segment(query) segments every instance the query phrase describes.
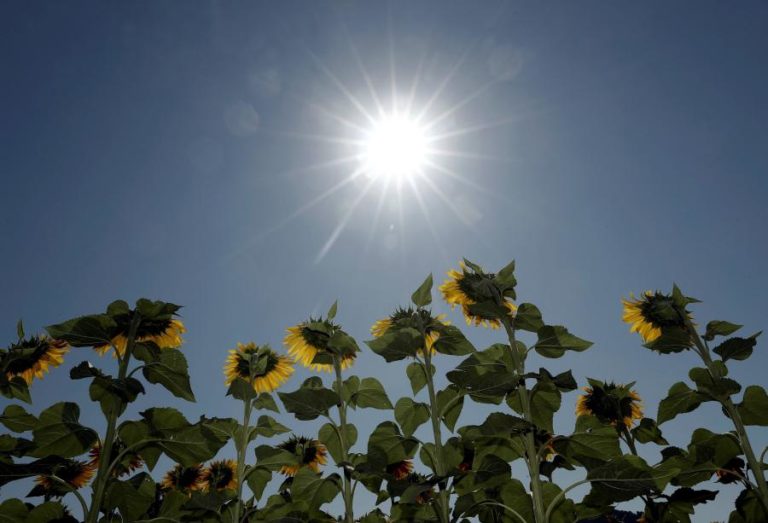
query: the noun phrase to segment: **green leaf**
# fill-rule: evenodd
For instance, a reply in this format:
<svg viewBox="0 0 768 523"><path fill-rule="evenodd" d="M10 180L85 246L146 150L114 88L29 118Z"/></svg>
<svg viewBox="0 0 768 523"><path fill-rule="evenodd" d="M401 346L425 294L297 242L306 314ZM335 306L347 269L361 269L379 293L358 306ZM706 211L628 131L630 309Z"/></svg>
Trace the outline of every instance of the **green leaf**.
<svg viewBox="0 0 768 523"><path fill-rule="evenodd" d="M136 400L139 394L145 393L143 385L136 378L115 379L110 376L98 376L93 379L89 388L90 399L99 402L102 412L107 416L113 414L118 416L123 413L128 404Z"/></svg>
<svg viewBox="0 0 768 523"><path fill-rule="evenodd" d="M563 326L555 326L543 325L537 332L538 339L533 348L541 355L550 358L558 358L562 356L566 350L571 350L580 352L589 348L593 343L577 337L572 334Z"/></svg>
<svg viewBox="0 0 768 523"><path fill-rule="evenodd" d="M18 339L21 340L23 339L25 335L23 323L22 319L18 319L16 327Z"/></svg>
<svg viewBox="0 0 768 523"><path fill-rule="evenodd" d="M291 494L293 499L300 501L305 501L311 508L318 508L322 505L330 502L334 500L341 490L341 480L338 474L333 474L327 477L323 478L321 474L316 473L307 467L303 467L294 477L291 487Z"/></svg>
<svg viewBox="0 0 768 523"><path fill-rule="evenodd" d="M412 294L411 299L414 304L418 307L423 307L429 305L432 301L431 291L433 286L433 278L431 272L416 291Z"/></svg>
<svg viewBox="0 0 768 523"><path fill-rule="evenodd" d="M29 511L25 503L18 499L13 498L0 502L0 520L4 523L24 523L27 519Z"/></svg>
<svg viewBox="0 0 768 523"><path fill-rule="evenodd" d="M495 276L494 280L503 295L510 298L515 299L516 297L514 289L517 283L517 281L514 275L515 267L515 261L513 260L498 272Z"/></svg>
<svg viewBox="0 0 768 523"><path fill-rule="evenodd" d="M669 390L667 397L661 400L658 411L657 422L659 425L676 417L678 414L691 412L697 408L700 404L708 399L700 393L690 388L683 382L676 382Z"/></svg>
<svg viewBox="0 0 768 523"><path fill-rule="evenodd" d="M333 303L327 312L326 317L329 321L334 319L337 313L338 305L338 300Z"/></svg>
<svg viewBox="0 0 768 523"><path fill-rule="evenodd" d="M338 464L343 462L342 444L337 431L332 424L326 422L320 429L318 436L320 440L326 447L336 463ZM356 443L358 435L356 427L352 424L348 423L346 426L345 439L346 447L350 448ZM342 429L339 425L338 430L341 431Z"/></svg>
<svg viewBox="0 0 768 523"><path fill-rule="evenodd" d="M390 464L399 462L413 457L418 447L418 441L412 438L403 436L397 426L393 422L385 421L377 426L369 438L368 443L368 460L374 467L383 468Z"/></svg>
<svg viewBox="0 0 768 523"><path fill-rule="evenodd" d="M41 412L37 425L33 431L35 448L31 455L37 457L44 457L50 455L55 455L63 457L73 457L78 456L88 451L97 439L97 433L93 430L80 424L79 419L80 410L77 404L68 402L62 402L53 405Z"/></svg>
<svg viewBox="0 0 768 523"><path fill-rule="evenodd" d="M4 373L0 373L0 393L5 397L11 399L16 399L31 404L31 397L29 392L29 388L26 382L23 378L16 376L8 380Z"/></svg>
<svg viewBox="0 0 768 523"><path fill-rule="evenodd" d="M751 354L756 344L756 339L762 333L759 332L747 338L734 337L726 340L715 348L712 350L721 357L722 361L726 361L730 359L739 360L739 361L747 359Z"/></svg>
<svg viewBox="0 0 768 523"><path fill-rule="evenodd" d="M744 424L749 425L768 426L768 396L763 388L755 385L751 385L746 388L743 396L743 401L736 406Z"/></svg>
<svg viewBox="0 0 768 523"><path fill-rule="evenodd" d="M536 428L534 424L522 418L503 413L495 412L489 415L480 427L483 434L488 435L500 435L509 436L528 433Z"/></svg>
<svg viewBox="0 0 768 523"><path fill-rule="evenodd" d="M421 349L424 344L424 339L422 335L418 330L409 327L401 328L397 328L393 326L388 329L382 336L365 342L375 353L381 356L388 362L396 361L415 356L417 350Z"/></svg>
<svg viewBox="0 0 768 523"><path fill-rule="evenodd" d="M253 408L259 410L269 410L274 412L279 413L280 411L277 405L272 396L268 393L261 393L253 402Z"/></svg>
<svg viewBox="0 0 768 523"><path fill-rule="evenodd" d="M64 521L68 513L65 507L61 503L53 501L48 501L34 507L30 511L25 523L55 523L60 521Z"/></svg>
<svg viewBox="0 0 768 523"><path fill-rule="evenodd" d="M403 431L403 434L408 437L412 436L416 429L421 425L430 419L430 415L429 406L424 403L416 403L411 398L405 397L398 400L395 406L394 414L397 422Z"/></svg>
<svg viewBox="0 0 768 523"><path fill-rule="evenodd" d="M258 395L252 386L245 380L238 377L233 380L228 389L226 395L242 401L252 401L256 399ZM273 404L274 400L272 400Z"/></svg>
<svg viewBox="0 0 768 523"><path fill-rule="evenodd" d="M246 473L245 480L257 500L260 500L266 486L272 478L272 473L269 469L262 467L251 467Z"/></svg>
<svg viewBox="0 0 768 523"><path fill-rule="evenodd" d="M155 500L155 483L149 474L144 473L140 473L126 481L115 480L111 481L105 493L104 503L106 510L112 510L117 507L124 521L135 521L139 519L144 515Z"/></svg>
<svg viewBox="0 0 768 523"><path fill-rule="evenodd" d="M714 320L709 322L706 327L706 331L703 338L708 341L712 341L717 336L727 336L738 330L743 326L726 321Z"/></svg>
<svg viewBox="0 0 768 523"><path fill-rule="evenodd" d="M515 389L519 382L519 377L505 363L505 353L510 350L509 346L502 344L495 344L486 350L474 353L459 364L455 370L448 372L447 376L450 381L468 392L473 400L478 402L499 404L507 393Z"/></svg>
<svg viewBox="0 0 768 523"><path fill-rule="evenodd" d="M255 453L257 459L256 463L257 467L264 467L270 470L275 471L287 465L298 465L298 458L294 453L267 445L256 446Z"/></svg>
<svg viewBox="0 0 768 523"><path fill-rule="evenodd" d="M281 424L271 417L267 415L261 415L258 419L256 426L251 429L251 433L249 441L251 441L258 436L261 436L269 438L279 434L290 432L290 429Z"/></svg>
<svg viewBox="0 0 768 523"><path fill-rule="evenodd" d="M662 433L653 419L649 418L644 418L640 420L639 425L631 430L632 433L636 440L641 443L647 443L652 442L661 445L669 445L669 443L663 438Z"/></svg>
<svg viewBox="0 0 768 523"><path fill-rule="evenodd" d="M177 349L160 349L157 354L157 358L153 361L146 363L141 372L150 384L160 384L175 396L190 401L194 402L195 398L191 388L187 362L185 357L181 351Z"/></svg>
<svg viewBox="0 0 768 523"><path fill-rule="evenodd" d="M581 464L589 469L599 466L612 459L621 456L618 434L614 427L603 425L595 416L585 416L578 417L576 431L568 437L557 437L553 440L552 444L556 452L566 458Z"/></svg>
<svg viewBox="0 0 768 523"><path fill-rule="evenodd" d="M278 393L279 396L287 412L293 413L296 418L300 420L312 420L327 413L329 408L339 403L339 395L335 392L329 389L323 388L300 388L292 393Z"/></svg>
<svg viewBox="0 0 768 523"><path fill-rule="evenodd" d="M109 315L102 314L75 318L60 324L49 326L45 328L49 335L53 338L65 341L74 347L86 347L108 343L110 342L117 328L117 324Z"/></svg>
<svg viewBox="0 0 768 523"><path fill-rule="evenodd" d="M464 335L457 327L450 325L439 325L434 328L440 335L433 345L433 347L438 353L449 355L458 355L458 356L470 354L476 351L474 347Z"/></svg>
<svg viewBox="0 0 768 523"><path fill-rule="evenodd" d="M369 377L362 379L356 392L352 395L350 403L356 407L381 409L383 410L392 409L393 407L381 383L375 378Z"/></svg>
<svg viewBox="0 0 768 523"><path fill-rule="evenodd" d="M689 372L689 376L693 382L697 384L697 390L704 396L710 397L714 399L723 399L737 393L741 390L741 385L737 382L731 379L723 377L727 374L727 369L722 362L714 361L712 367L715 377L706 368L694 367Z"/></svg>
<svg viewBox="0 0 768 523"><path fill-rule="evenodd" d="M31 414L27 413L25 409L17 405L8 405L0 416L0 422L7 428L12 431L21 433L33 430L37 422L37 418Z"/></svg>
<svg viewBox="0 0 768 523"><path fill-rule="evenodd" d="M584 501L587 505L596 506L604 506L633 499L656 488L653 469L640 457L631 455L623 455L615 458L604 464L589 471L587 478L592 480L592 490L586 497Z"/></svg>
<svg viewBox="0 0 768 523"><path fill-rule="evenodd" d="M461 413L464 402L464 394L458 386L452 384L437 393L437 403L436 407L441 419L448 429L453 431L456 423Z"/></svg>
<svg viewBox="0 0 768 523"><path fill-rule="evenodd" d="M535 333L544 326L540 310L534 305L530 303L522 303L518 308L515 317L515 328Z"/></svg>
<svg viewBox="0 0 768 523"><path fill-rule="evenodd" d="M532 421L538 427L550 433L554 432L553 425L553 417L555 412L560 408L561 400L561 395L554 383L550 382L540 381L532 389L529 396L529 400L531 407ZM512 393L507 396L507 402L510 407L518 413L522 414L523 410L519 394Z"/></svg>
<svg viewBox="0 0 768 523"><path fill-rule="evenodd" d="M411 385L414 395L415 395L427 385L427 379L426 370L423 364L418 362L415 362L408 365L406 369L406 373ZM434 366L430 365L431 376L434 376L436 370Z"/></svg>

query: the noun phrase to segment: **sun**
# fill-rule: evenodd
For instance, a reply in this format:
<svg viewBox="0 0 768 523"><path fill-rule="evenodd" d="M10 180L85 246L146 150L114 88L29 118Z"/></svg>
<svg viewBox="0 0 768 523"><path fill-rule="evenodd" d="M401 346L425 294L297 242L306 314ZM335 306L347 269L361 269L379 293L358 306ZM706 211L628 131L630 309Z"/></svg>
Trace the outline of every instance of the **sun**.
<svg viewBox="0 0 768 523"><path fill-rule="evenodd" d="M370 178L401 181L421 174L428 160L428 137L425 128L419 125L416 119L406 114L393 113L383 115L373 123L362 141L360 154L361 168Z"/></svg>

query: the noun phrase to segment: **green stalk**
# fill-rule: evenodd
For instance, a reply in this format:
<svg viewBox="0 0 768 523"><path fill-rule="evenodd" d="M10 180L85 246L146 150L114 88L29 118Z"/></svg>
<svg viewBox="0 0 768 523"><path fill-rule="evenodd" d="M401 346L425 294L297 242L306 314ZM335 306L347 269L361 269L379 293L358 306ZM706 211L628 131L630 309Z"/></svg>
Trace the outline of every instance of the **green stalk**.
<svg viewBox="0 0 768 523"><path fill-rule="evenodd" d="M118 416L117 411L111 411L107 417L107 427L105 436L102 442L97 473L93 488L94 494L91 502L91 506L86 518L86 523L97 523L103 498L108 480L111 467L111 453L115 439ZM130 360L135 343L136 334L141 321L139 314L134 313L128 332L125 355L119 361L118 379L122 380L126 377Z"/></svg>
<svg viewBox="0 0 768 523"><path fill-rule="evenodd" d="M734 426L741 446L753 475L757 484L758 492L758 496L766 512L768 515L768 485L765 478L760 461L757 458L752 446L747 432L739 411L729 396L718 399L726 411ZM692 334L693 340L698 350L697 351L704 362L711 376L716 380L717 374L713 368L714 363L710 355L708 347L702 340L689 318L685 314L685 322L688 329Z"/></svg>
<svg viewBox="0 0 768 523"><path fill-rule="evenodd" d="M441 433L440 414L438 407L431 368L431 354L425 343L424 352L424 371L426 378L428 390L430 406L430 412L433 431L436 454L434 458L435 464L435 471L438 477L443 481L446 475L446 471L444 467L444 456ZM444 488L439 487L439 511L438 515L441 522L448 523L450 519L449 492Z"/></svg>
<svg viewBox="0 0 768 523"><path fill-rule="evenodd" d="M243 507L242 496L245 468L245 462L247 449L249 441L250 429L249 425L252 408L252 399L249 397L244 400L243 419L241 429L237 443L237 500L235 506L233 517L233 523L239 523L240 519L241 509ZM249 381L249 385L252 387L253 383Z"/></svg>
<svg viewBox="0 0 768 523"><path fill-rule="evenodd" d="M336 386L339 397L339 402L338 406L340 423L340 431L339 435L340 439L342 456L342 465L344 481L343 486L343 496L345 508L345 523L354 523L352 489L350 475L349 471L347 467L349 462L347 442L346 441L347 430L346 409L346 404L343 398L343 384L341 366L341 362L338 356L334 355L333 362L336 378Z"/></svg>
<svg viewBox="0 0 768 523"><path fill-rule="evenodd" d="M530 478L535 519L536 523L546 523L546 514L544 506L543 493L540 475L540 457L537 451L533 432L529 431L525 437L526 462ZM533 425L533 420L527 387L522 377L525 373L524 363L521 359L517 351L516 338L511 319L505 318L501 320L507 333L510 343L510 351L516 372L521 379L517 387L517 392L523 411L524 419Z"/></svg>

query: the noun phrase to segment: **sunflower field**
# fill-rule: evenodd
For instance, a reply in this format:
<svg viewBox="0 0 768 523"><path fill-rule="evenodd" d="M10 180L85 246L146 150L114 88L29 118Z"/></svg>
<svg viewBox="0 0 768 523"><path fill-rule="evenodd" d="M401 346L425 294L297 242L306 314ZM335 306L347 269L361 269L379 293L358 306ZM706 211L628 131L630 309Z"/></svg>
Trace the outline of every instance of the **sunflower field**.
<svg viewBox="0 0 768 523"><path fill-rule="evenodd" d="M721 501L710 485L735 484L740 488L729 523L768 523L767 451L752 446L749 426L768 426L768 395L761 385L743 386L728 376L730 365L750 358L760 333L745 337L734 335L742 326L727 321L692 319L696 301L674 286L669 293L649 291L623 299L624 319L644 347L665 357L688 358L692 367L687 379L673 383L657 408L644 405L633 384L601 381L599 376L578 384L570 371L554 374L542 365L571 351L586 352L592 344L561 325L547 323L537 305L517 299L514 261L493 274L465 259L438 289L443 300L460 311L468 327L487 327L499 335L496 344L478 349L448 317L432 313L433 280L431 275L411 294L410 304L372 322L371 339L359 344L339 323L336 303L322 317L311 317L287 329L282 349L252 342L240 343L217 361L223 368L222 393L243 408L240 419L206 416L190 421L178 409L157 406L141 411L137 419L127 419L126 409L140 395L159 385L181 400L195 401L181 339L186 330L176 304L140 299L132 307L124 301L109 303L105 312L78 317L47 327L44 335L28 335L19 321L17 339L0 352L0 391L8 401L0 416L0 489L17 480L33 485L26 499L2 497L0 522L258 522L336 521L373 523L390 521L542 523L600 522L690 522L701 504ZM67 363L71 380L87 380L89 395L82 403L60 402L28 413L35 382ZM667 442L660 427L706 403L717 402L732 429L724 434L698 427L680 447ZM375 377L356 377L353 364L363 351L383 364L404 361L411 391L393 391ZM80 423L81 408L88 400L98 404L105 423L96 429ZM290 413L298 422L314 422L315 433L306 435L273 419L274 413ZM354 424L357 409L378 409L384 422L365 427ZM457 426L464 408L489 411L482 424ZM561 410L574 417L570 434L555 433L552 417ZM434 358L455 360L452 370L437 380ZM291 378L297 365L318 372L300 383ZM102 355L99 368L83 360L89 349ZM562 394L580 389L576 402L563 403ZM373 500L362 512L354 496Z"/></svg>

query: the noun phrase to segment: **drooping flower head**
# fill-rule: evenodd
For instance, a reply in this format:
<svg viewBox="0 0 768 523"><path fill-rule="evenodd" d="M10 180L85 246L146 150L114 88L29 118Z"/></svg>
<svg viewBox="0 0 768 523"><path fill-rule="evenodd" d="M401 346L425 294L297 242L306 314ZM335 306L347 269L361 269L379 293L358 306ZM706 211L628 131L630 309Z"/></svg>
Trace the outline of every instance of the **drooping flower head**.
<svg viewBox="0 0 768 523"><path fill-rule="evenodd" d="M236 349L230 350L224 368L225 384L230 385L236 378L240 378L250 383L255 391L259 393L274 391L288 379L294 371L292 362L289 357L277 354L268 346L259 347L252 342L244 344L238 343Z"/></svg>
<svg viewBox="0 0 768 523"><path fill-rule="evenodd" d="M629 299L622 300L623 306L623 321L630 324L630 332L638 332L645 343L652 343L662 336L663 331L667 329L685 329L686 323L686 315L690 320L690 315L685 309L685 304L693 300L678 296L665 294L658 291L655 292L648 290L637 299L631 294Z"/></svg>
<svg viewBox="0 0 768 523"><path fill-rule="evenodd" d="M414 309L409 307L407 308L400 308L387 318L376 321L371 328L371 333L374 337L379 338L388 332L390 328L397 327L403 328L408 327L424 332L424 346L416 351L422 357L425 352L425 347L429 351L431 355L435 353L434 345L440 336L439 330L441 326L447 326L451 323L446 321L444 313L434 317L428 309Z"/></svg>
<svg viewBox="0 0 768 523"><path fill-rule="evenodd" d="M315 472L319 472L320 466L326 464L327 460L327 450L325 446L317 440L301 436L291 436L288 440L278 445L278 448L289 452L297 456L298 464L292 465L285 465L279 471L286 476L294 476L303 467L308 467Z"/></svg>
<svg viewBox="0 0 768 523"><path fill-rule="evenodd" d="M8 380L19 377L25 381L27 385L31 384L34 378L42 379L51 366L58 367L63 361L63 356L71 349L66 342L43 335L20 340L5 351L0 352L0 362Z"/></svg>
<svg viewBox="0 0 768 523"><path fill-rule="evenodd" d="M386 473L392 476L396 480L401 480L406 479L413 470L413 460L407 459L393 464L387 465L386 469Z"/></svg>
<svg viewBox="0 0 768 523"><path fill-rule="evenodd" d="M206 490L216 490L235 489L237 486L237 464L234 460L228 459L217 461L211 462L209 466L204 470L202 477L202 482Z"/></svg>
<svg viewBox="0 0 768 523"><path fill-rule="evenodd" d="M332 361L334 357L338 358L342 369L350 367L354 362L358 349L354 341L341 328L329 319L311 319L288 328L284 340L284 344L294 361L299 362L304 366L317 371L332 372L334 368ZM315 362L316 358L322 359L322 362Z"/></svg>
<svg viewBox="0 0 768 523"><path fill-rule="evenodd" d="M142 467L144 463L140 455L131 451L127 451L123 456L120 462L112 467L112 477L120 477L129 474ZM102 452L101 444L98 440L89 451L90 461L94 468L98 468ZM127 446L119 440L116 440L112 446L111 459L113 460L125 450Z"/></svg>
<svg viewBox="0 0 768 523"><path fill-rule="evenodd" d="M448 271L449 278L439 287L444 299L453 308L461 306L467 325L483 326L498 329L501 325L500 319L506 316L513 316L517 308L508 298L514 299L514 278L510 275L499 276L503 273L496 274L484 272L479 266L465 260L460 265L460 271L452 269ZM501 271L512 270L506 268Z"/></svg>
<svg viewBox="0 0 768 523"><path fill-rule="evenodd" d="M28 496L39 496L62 497L68 493L73 489L79 489L87 485L96 472L96 468L92 463L68 459L54 466L53 466L49 474L38 476L35 480L36 485Z"/></svg>
<svg viewBox="0 0 768 523"><path fill-rule="evenodd" d="M177 463L172 470L167 472L160 483L161 488L165 490L178 490L187 493L194 491L200 490L204 487L203 480L203 468L201 464L194 465L190 467L185 467Z"/></svg>
<svg viewBox="0 0 768 523"><path fill-rule="evenodd" d="M140 321L135 336L135 342L140 343L152 343L161 349L178 348L183 344L182 334L186 332L185 326L176 316L179 306L163 302L154 302L139 299L134 310L129 309L127 303L120 301L114 302L107 308L107 314L115 323L110 343L102 343L94 345L94 349L101 355L105 354L110 348L114 348L116 356L122 357L126 353L129 334L133 321L139 317Z"/></svg>
<svg viewBox="0 0 768 523"><path fill-rule="evenodd" d="M618 427L622 426L629 430L635 421L643 418L641 398L635 391L631 390L632 384L624 385L609 383L604 383L597 380L589 379L590 386L582 389L587 393L577 398L576 411L576 416L589 415L594 415L602 422Z"/></svg>

